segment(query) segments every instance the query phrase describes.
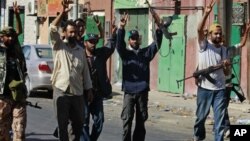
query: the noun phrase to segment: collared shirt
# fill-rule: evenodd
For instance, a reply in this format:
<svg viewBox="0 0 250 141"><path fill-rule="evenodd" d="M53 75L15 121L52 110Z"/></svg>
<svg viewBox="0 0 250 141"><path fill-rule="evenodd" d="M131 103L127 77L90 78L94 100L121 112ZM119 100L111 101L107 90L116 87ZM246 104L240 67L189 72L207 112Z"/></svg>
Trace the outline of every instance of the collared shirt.
<svg viewBox="0 0 250 141"><path fill-rule="evenodd" d="M73 48L68 47L66 43L62 40L61 39L56 26L50 25L50 34L52 49L53 51L54 69L51 77L52 85L64 91L64 92L69 88L70 88L70 92L75 95L82 95L84 91L84 90L92 88L92 83L89 72L88 66L84 49L80 46L78 44Z"/></svg>

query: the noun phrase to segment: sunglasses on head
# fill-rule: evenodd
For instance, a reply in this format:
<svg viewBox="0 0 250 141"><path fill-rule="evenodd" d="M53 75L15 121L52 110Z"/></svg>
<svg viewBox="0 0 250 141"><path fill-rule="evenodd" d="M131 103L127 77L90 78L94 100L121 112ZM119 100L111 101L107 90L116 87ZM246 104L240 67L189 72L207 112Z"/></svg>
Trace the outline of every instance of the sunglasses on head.
<svg viewBox="0 0 250 141"><path fill-rule="evenodd" d="M139 38L139 36L131 36L130 39L134 40L138 40Z"/></svg>
<svg viewBox="0 0 250 141"><path fill-rule="evenodd" d="M96 39L92 39L87 41L92 44L97 44L98 42L98 40Z"/></svg>

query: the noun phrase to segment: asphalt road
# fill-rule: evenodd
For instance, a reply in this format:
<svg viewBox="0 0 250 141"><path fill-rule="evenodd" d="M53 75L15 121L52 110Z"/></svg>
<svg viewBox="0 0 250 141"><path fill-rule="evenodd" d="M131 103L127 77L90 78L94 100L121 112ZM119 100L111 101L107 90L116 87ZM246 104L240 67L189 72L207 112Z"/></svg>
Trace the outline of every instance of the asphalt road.
<svg viewBox="0 0 250 141"><path fill-rule="evenodd" d="M41 97L41 95L37 97L29 98L28 99L31 103L36 103L43 108L39 109L33 108L28 106L28 119L26 131L26 141L55 141L57 140L52 134L56 126L56 122L53 110L53 102L51 98ZM192 135L192 125L190 125L190 128L183 128L181 124L176 123L176 121L172 119L158 115L151 113L156 110L154 108L151 112L149 119L146 124L146 128L147 132L146 137L146 141L191 141ZM103 131L98 141L117 141L122 140L122 122L120 118L121 106L122 106L121 101L121 96L117 95L118 98L113 99L104 101L105 114L105 122ZM192 119L189 120L192 121Z"/></svg>

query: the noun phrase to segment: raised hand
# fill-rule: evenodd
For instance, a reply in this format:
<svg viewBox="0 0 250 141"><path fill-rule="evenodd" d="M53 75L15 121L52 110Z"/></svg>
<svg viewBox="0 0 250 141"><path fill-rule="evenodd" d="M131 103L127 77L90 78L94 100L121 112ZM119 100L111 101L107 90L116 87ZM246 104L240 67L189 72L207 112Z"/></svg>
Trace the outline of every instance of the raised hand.
<svg viewBox="0 0 250 141"><path fill-rule="evenodd" d="M17 1L16 1L14 2L13 3L13 10L15 14L19 14L20 12L19 6L17 5Z"/></svg>
<svg viewBox="0 0 250 141"><path fill-rule="evenodd" d="M125 12L124 13L120 20L120 27L123 28L124 28L127 22L128 18L128 14L129 13Z"/></svg>
<svg viewBox="0 0 250 141"><path fill-rule="evenodd" d="M72 4L74 2L70 0L64 0L62 1L63 11L64 13L68 13L72 8L73 7L69 7L69 4Z"/></svg>
<svg viewBox="0 0 250 141"><path fill-rule="evenodd" d="M88 14L92 14L91 13L90 0L86 1L85 0L84 7L87 8L87 10Z"/></svg>
<svg viewBox="0 0 250 141"><path fill-rule="evenodd" d="M93 19L97 25L101 25L100 24L99 16L98 15L94 15L93 18Z"/></svg>
<svg viewBox="0 0 250 141"><path fill-rule="evenodd" d="M112 35L116 34L117 28L116 24L115 26L116 17L114 17L112 23L112 30L111 31Z"/></svg>
<svg viewBox="0 0 250 141"><path fill-rule="evenodd" d="M215 4L217 0L212 0L210 4L206 7L205 12L209 14L212 10L214 5L215 5Z"/></svg>

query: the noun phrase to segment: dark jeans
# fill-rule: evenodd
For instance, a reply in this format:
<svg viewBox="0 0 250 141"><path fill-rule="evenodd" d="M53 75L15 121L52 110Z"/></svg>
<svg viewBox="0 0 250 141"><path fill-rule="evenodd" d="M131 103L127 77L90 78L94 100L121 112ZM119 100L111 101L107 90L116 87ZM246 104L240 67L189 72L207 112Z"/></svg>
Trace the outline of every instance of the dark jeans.
<svg viewBox="0 0 250 141"><path fill-rule="evenodd" d="M230 122L228 110L229 103L231 98L230 97L232 87L226 87L225 91L226 103L225 118L225 131L230 130Z"/></svg>
<svg viewBox="0 0 250 141"><path fill-rule="evenodd" d="M135 128L133 134L133 141L144 141L145 139L146 132L145 125L145 121L147 120L148 116L148 92L143 92L145 93L133 94L124 93L123 105L123 109L121 114L121 118L123 121L123 141L131 141L131 133L132 123L135 111L136 109L136 119Z"/></svg>
<svg viewBox="0 0 250 141"><path fill-rule="evenodd" d="M225 118L225 132L229 130L230 130L230 121L229 117L228 108L231 98L230 99L231 91L232 87L226 87L225 91L226 103ZM215 126L213 126L213 132L215 130Z"/></svg>
<svg viewBox="0 0 250 141"><path fill-rule="evenodd" d="M84 103L83 96L68 95L63 92L63 91L59 89L54 87L53 91L53 95L54 105L55 110L58 123L59 135L59 140L62 141L68 141L70 140L75 141L79 141L82 130L83 124L83 120L84 116L83 115L84 111L83 106ZM72 128L71 131L68 132L68 124L70 123Z"/></svg>
<svg viewBox="0 0 250 141"><path fill-rule="evenodd" d="M208 90L200 87L198 88L197 99L197 103L196 116L197 116L194 127L194 138L197 140L204 140L206 136L205 125L205 121L210 111L210 107L212 106L213 107L214 119L215 122L214 127L215 128L214 131L215 136L213 137L215 138L214 141L223 141L225 124L225 119L226 103L225 90Z"/></svg>
<svg viewBox="0 0 250 141"><path fill-rule="evenodd" d="M103 97L102 99L101 93L97 92L94 92L94 97L93 101L89 105L87 104L84 105L85 111L85 119L84 128L86 132L90 139L90 141L97 141L97 140L101 133L103 128L104 118L103 101ZM91 115L93 122L91 134L89 134L90 114ZM85 98L86 100L88 99L86 98ZM87 103L86 101L85 103Z"/></svg>

